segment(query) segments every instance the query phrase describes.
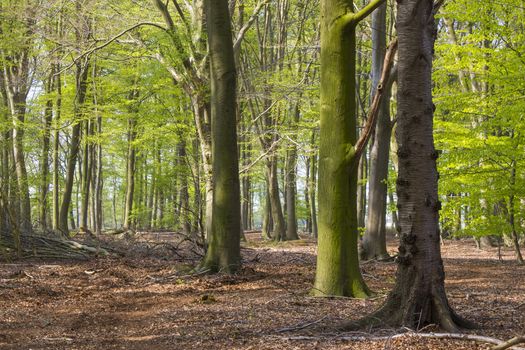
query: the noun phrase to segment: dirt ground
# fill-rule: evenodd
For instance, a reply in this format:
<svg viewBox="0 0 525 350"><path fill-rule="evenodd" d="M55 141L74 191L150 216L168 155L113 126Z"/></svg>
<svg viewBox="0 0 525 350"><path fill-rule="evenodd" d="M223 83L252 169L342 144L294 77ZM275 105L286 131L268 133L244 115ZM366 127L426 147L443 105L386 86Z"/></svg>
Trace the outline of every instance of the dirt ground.
<svg viewBox="0 0 525 350"><path fill-rule="evenodd" d="M244 268L237 276L191 276L183 274L186 262L153 258L101 258L84 262L42 261L35 260L0 264L0 349L213 349L489 349L490 345L463 340L430 339L413 336L375 340L355 340L360 336L371 336L365 333L321 334L313 330L318 325L358 318L379 306L394 281L395 263L364 263L362 267L367 283L379 295L369 301L346 298L311 298L308 293L315 273L315 245L309 240L279 244L261 242L257 234L250 234L243 252ZM496 249L477 250L472 240L446 241L442 248L446 269L446 283L450 302L460 315L480 324L481 328L468 333L505 339L525 334L525 267L515 264L511 249L503 249L503 261L498 261ZM381 330L374 335L394 335L397 330ZM396 243L391 241L390 250L394 254Z"/></svg>

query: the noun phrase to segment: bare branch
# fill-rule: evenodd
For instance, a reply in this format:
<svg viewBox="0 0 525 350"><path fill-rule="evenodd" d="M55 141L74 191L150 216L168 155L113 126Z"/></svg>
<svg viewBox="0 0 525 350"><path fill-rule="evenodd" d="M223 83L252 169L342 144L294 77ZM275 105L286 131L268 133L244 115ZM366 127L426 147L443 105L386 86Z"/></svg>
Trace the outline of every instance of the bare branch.
<svg viewBox="0 0 525 350"><path fill-rule="evenodd" d="M390 73L393 63L395 54L397 50L397 39L394 39L389 46L384 60L382 73L374 95L368 115L367 122L355 147L355 156L354 160L358 162L375 127L375 124L379 110L380 103L382 99L388 79L390 78Z"/></svg>
<svg viewBox="0 0 525 350"><path fill-rule="evenodd" d="M77 57L73 59L72 63L71 63L58 72L54 74L55 76L61 74L75 65L80 60L85 57L90 55L95 52L108 46L127 33L139 27L144 26L152 26L166 31L166 29L161 25L157 23L151 22L140 22L122 31L108 40L102 44L94 47L88 50Z"/></svg>
<svg viewBox="0 0 525 350"><path fill-rule="evenodd" d="M233 49L234 47L234 53L237 54L243 39L246 33L250 28L254 22L260 12L264 6L270 2L270 0L265 0L261 2L260 2L254 10L253 14L252 15L249 19L239 31L234 42Z"/></svg>

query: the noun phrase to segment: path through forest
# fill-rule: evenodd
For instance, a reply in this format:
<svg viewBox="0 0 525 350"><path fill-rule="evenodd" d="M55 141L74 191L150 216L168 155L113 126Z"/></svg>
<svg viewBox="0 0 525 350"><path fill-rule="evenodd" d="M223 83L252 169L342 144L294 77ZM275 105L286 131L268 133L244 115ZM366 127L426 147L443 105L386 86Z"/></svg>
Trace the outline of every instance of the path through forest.
<svg viewBox="0 0 525 350"><path fill-rule="evenodd" d="M362 333L324 334L317 330L319 325L330 324L365 314L379 305L394 281L395 263L365 263L363 267L364 277L378 296L371 300L312 298L309 294L315 271L315 247L312 241L306 240L277 244L260 242L257 234L250 234L243 252L244 268L238 276L180 276L183 263L159 259L106 258L84 262L26 261L0 265L0 349L269 349L488 349L489 345L461 340L425 339L410 337L371 341L351 341L340 338L346 336L361 337ZM498 261L496 249L477 250L473 241L445 241L443 249L447 278L446 282L450 301L460 314L480 324L482 328L470 333L505 339L525 333L525 266L516 266L511 249L503 249L503 261ZM396 250L393 242L388 246L391 253ZM388 335L393 331L384 331L377 334Z"/></svg>

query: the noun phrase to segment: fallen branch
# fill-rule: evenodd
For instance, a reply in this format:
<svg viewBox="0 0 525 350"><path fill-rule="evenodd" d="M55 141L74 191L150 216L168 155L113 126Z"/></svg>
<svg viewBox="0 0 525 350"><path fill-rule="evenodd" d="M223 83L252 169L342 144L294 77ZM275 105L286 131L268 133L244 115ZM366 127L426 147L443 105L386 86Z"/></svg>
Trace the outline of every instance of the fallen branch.
<svg viewBox="0 0 525 350"><path fill-rule="evenodd" d="M328 317L326 316L314 321L306 323L301 323L297 325L291 327L283 328L275 331L278 333L283 333L293 331L301 330L316 324L322 321Z"/></svg>
<svg viewBox="0 0 525 350"><path fill-rule="evenodd" d="M513 347L513 346L518 344L525 343L525 336L521 336L519 337L515 337L494 347L490 350L502 350ZM518 348L513 348L516 349Z"/></svg>
<svg viewBox="0 0 525 350"><path fill-rule="evenodd" d="M449 339L473 341L483 343L495 344L497 346L490 349L492 350L504 350L512 347L513 350L525 350L524 348L514 347L512 346L525 342L525 337L516 337L506 342L496 338L477 335L454 333L419 333L412 332L408 333L404 333L387 336L344 336L334 337L339 340L358 341L378 341L387 340L405 337L415 337L441 339ZM303 336L298 336L294 337L286 337L285 340L317 340L323 337ZM334 339L332 334L329 339Z"/></svg>

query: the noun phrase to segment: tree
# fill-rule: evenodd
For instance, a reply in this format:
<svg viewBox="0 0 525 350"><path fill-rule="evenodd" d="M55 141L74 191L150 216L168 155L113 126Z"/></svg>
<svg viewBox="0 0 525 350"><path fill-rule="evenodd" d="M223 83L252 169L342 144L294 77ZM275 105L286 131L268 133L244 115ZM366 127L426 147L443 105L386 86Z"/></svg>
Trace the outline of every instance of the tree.
<svg viewBox="0 0 525 350"><path fill-rule="evenodd" d="M211 230L208 237L208 249L200 268L214 272L222 272L231 273L239 269L241 263L240 254L240 234L241 230L240 203L240 192L236 126L236 74L228 0L205 0L210 60L211 90L211 127L213 187L213 212Z"/></svg>
<svg viewBox="0 0 525 350"><path fill-rule="evenodd" d="M401 229L401 239L397 261L396 284L382 307L370 316L357 323L364 325L386 325L394 327L403 326L415 329L419 329L429 324L436 324L448 331L457 331L459 327L466 327L471 325L456 314L449 305L445 291L443 263L440 252L440 235L438 221L441 204L439 200L437 188L438 177L436 162L438 155L433 142L433 111L431 74L434 42L436 35L434 20L435 7L432 0L405 0L397 4L397 28L399 44L398 69L398 123L396 131L396 138L398 143L399 171L397 185L399 217Z"/></svg>
<svg viewBox="0 0 525 350"><path fill-rule="evenodd" d="M385 94L380 106L374 138L370 153L370 168L368 198L368 214L366 224L366 229L361 242L360 258L365 260L374 259L384 259L389 257L386 248L386 211L387 183L391 132L390 109L390 91L393 80L391 76L385 88ZM377 88L383 68L383 62L386 52L386 41L387 31L386 20L387 8L386 3L376 9L372 15L372 94Z"/></svg>
<svg viewBox="0 0 525 350"><path fill-rule="evenodd" d="M357 169L362 150L357 150L356 121L356 93L355 88L356 62L355 57L356 25L384 1L378 0L372 1L358 12L354 12L354 1L324 0L321 4L321 111L319 165L319 229L317 267L313 295L340 295L358 297L367 297L370 293L360 273L357 252L357 241L358 237L356 205L357 179Z"/></svg>

